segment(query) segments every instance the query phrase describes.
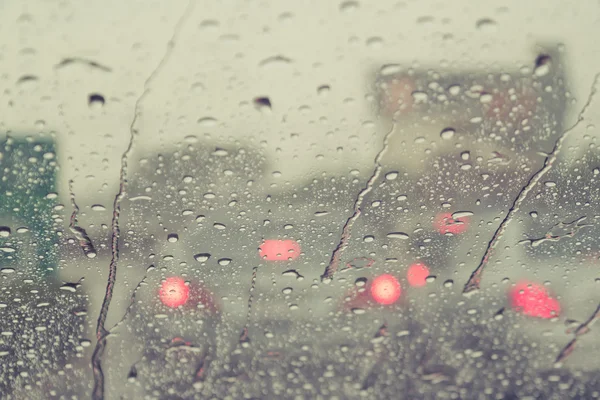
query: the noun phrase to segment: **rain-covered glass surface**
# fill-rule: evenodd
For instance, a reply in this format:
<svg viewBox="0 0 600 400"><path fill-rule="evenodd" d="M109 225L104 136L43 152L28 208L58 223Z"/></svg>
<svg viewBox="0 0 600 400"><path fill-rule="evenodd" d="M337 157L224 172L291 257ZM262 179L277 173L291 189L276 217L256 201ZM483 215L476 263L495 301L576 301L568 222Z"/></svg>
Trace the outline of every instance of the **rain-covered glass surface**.
<svg viewBox="0 0 600 400"><path fill-rule="evenodd" d="M600 177L598 77L600 7L597 2L488 2L344 1L338 2L194 1L162 2L3 2L0 6L0 243L0 397L10 399L80 398L107 399L267 398L272 399L591 399L600 397L600 338L593 324L600 316Z"/></svg>

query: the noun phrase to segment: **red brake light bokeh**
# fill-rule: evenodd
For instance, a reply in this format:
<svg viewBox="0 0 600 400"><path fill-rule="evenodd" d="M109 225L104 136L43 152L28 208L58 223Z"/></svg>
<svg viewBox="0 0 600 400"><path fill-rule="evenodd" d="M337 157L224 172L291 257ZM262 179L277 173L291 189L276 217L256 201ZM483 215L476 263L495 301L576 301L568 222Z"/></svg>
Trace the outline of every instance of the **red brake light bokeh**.
<svg viewBox="0 0 600 400"><path fill-rule="evenodd" d="M528 316L537 317L546 319L553 318L559 315L560 311L560 305L558 301L550 296L544 287L538 284L526 282L520 282L510 292L511 305L514 310L522 313Z"/></svg>
<svg viewBox="0 0 600 400"><path fill-rule="evenodd" d="M434 226L437 231L442 234L460 234L464 232L468 229L468 217L464 217L453 219L451 213L439 213L434 222Z"/></svg>
<svg viewBox="0 0 600 400"><path fill-rule="evenodd" d="M259 255L264 259L271 261L284 261L297 259L300 255L301 250L299 244L294 240L278 240L273 239L269 240L265 240L263 244L259 248Z"/></svg>
<svg viewBox="0 0 600 400"><path fill-rule="evenodd" d="M408 269L407 274L407 280L410 286L417 287L421 287L426 285L426 279L430 274L429 270L427 266L421 263L416 263L411 265Z"/></svg>
<svg viewBox="0 0 600 400"><path fill-rule="evenodd" d="M162 303L167 306L172 308L176 308L183 305L188 301L189 295L189 287L181 277L168 277L162 284L159 291L159 296Z"/></svg>
<svg viewBox="0 0 600 400"><path fill-rule="evenodd" d="M395 303L399 298L401 294L401 286L397 279L393 275L385 274L379 276L372 281L370 291L373 300L380 304L387 305Z"/></svg>

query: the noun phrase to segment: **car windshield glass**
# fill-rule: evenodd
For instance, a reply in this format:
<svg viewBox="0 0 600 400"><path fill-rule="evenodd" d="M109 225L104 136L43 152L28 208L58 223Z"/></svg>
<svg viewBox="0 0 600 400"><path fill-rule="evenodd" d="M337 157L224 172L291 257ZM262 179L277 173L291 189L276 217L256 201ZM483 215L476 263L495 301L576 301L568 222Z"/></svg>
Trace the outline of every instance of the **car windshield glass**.
<svg viewBox="0 0 600 400"><path fill-rule="evenodd" d="M594 323L600 316L600 143L599 56L595 40L600 31L598 2L418 2L405 1L357 2L225 1L109 2L5 2L0 5L0 97L4 111L0 121L0 399L355 399L591 399L600 397L600 337Z"/></svg>

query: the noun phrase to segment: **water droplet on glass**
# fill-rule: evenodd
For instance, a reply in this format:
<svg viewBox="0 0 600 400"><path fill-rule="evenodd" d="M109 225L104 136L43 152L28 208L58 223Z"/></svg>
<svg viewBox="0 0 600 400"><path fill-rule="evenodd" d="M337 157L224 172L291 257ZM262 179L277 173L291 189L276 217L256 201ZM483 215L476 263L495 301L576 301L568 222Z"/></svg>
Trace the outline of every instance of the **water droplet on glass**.
<svg viewBox="0 0 600 400"><path fill-rule="evenodd" d="M464 217L468 217L474 215L474 213L470 211L457 211L452 214L452 219L456 220Z"/></svg>
<svg viewBox="0 0 600 400"><path fill-rule="evenodd" d="M11 230L9 227L5 226L0 226L0 237L6 237L10 236L11 232Z"/></svg>
<svg viewBox="0 0 600 400"><path fill-rule="evenodd" d="M496 21L493 20L488 18L481 18L483 19L479 19L476 23L476 28L481 31L487 33L492 33L496 31L497 27Z"/></svg>
<svg viewBox="0 0 600 400"><path fill-rule="evenodd" d="M215 229L222 230L223 230L227 227L224 224L220 223L214 223L213 226Z"/></svg>
<svg viewBox="0 0 600 400"><path fill-rule="evenodd" d="M397 171L393 171L386 174L385 177L388 180L395 180L398 176L399 173Z"/></svg>
<svg viewBox="0 0 600 400"><path fill-rule="evenodd" d="M366 235L368 236L364 236L363 241L368 243L373 241L374 240L374 236L370 235Z"/></svg>
<svg viewBox="0 0 600 400"><path fill-rule="evenodd" d="M537 57L535 64L534 74L539 77L541 77L546 75L550 72L551 64L551 57L547 55L541 55Z"/></svg>
<svg viewBox="0 0 600 400"><path fill-rule="evenodd" d="M230 264L232 260L233 259L227 258L222 258L218 260L218 264L222 266L226 266Z"/></svg>
<svg viewBox="0 0 600 400"><path fill-rule="evenodd" d="M383 47L383 43L384 43L383 39L380 37L370 37L372 38L368 38L366 42L367 47L373 49L379 49Z"/></svg>
<svg viewBox="0 0 600 400"><path fill-rule="evenodd" d="M328 85L322 85L318 87L317 90L318 95L322 96L326 96L330 91L330 86Z"/></svg>
<svg viewBox="0 0 600 400"><path fill-rule="evenodd" d="M357 287L361 287L365 286L367 282L367 278L363 277L362 277L355 279L355 284Z"/></svg>
<svg viewBox="0 0 600 400"><path fill-rule="evenodd" d="M167 238L168 242L173 243L177 242L179 238L178 235L179 234L174 233L170 233L172 234L168 234Z"/></svg>
<svg viewBox="0 0 600 400"><path fill-rule="evenodd" d="M392 233L388 233L387 236L389 238L405 240L409 239L409 235L403 232L390 232Z"/></svg>
<svg viewBox="0 0 600 400"><path fill-rule="evenodd" d="M289 65L292 61L292 60L284 56L278 55L276 56L270 57L263 60L259 63L259 66L265 68L272 68L285 66Z"/></svg>
<svg viewBox="0 0 600 400"><path fill-rule="evenodd" d="M194 259L199 262L204 262L208 261L211 256L209 253L201 253L194 255Z"/></svg>
<svg viewBox="0 0 600 400"><path fill-rule="evenodd" d="M386 76L393 75L399 73L402 69L400 65L396 64L386 64L388 65L384 65L381 69L380 72L382 76Z"/></svg>
<svg viewBox="0 0 600 400"><path fill-rule="evenodd" d="M213 127L217 125L217 121L215 118L211 117L205 117L198 119L197 123L201 126L204 127Z"/></svg>
<svg viewBox="0 0 600 400"><path fill-rule="evenodd" d="M480 102L484 104L488 104L488 103L492 102L493 98L492 94L488 93L482 93L479 98Z"/></svg>
<svg viewBox="0 0 600 400"><path fill-rule="evenodd" d="M339 8L341 12L348 13L353 11L359 8L359 3L355 1L345 1L340 4Z"/></svg>
<svg viewBox="0 0 600 400"><path fill-rule="evenodd" d="M415 103L420 104L418 103L423 103L427 102L428 98L428 94L426 92L418 91L414 91L412 94L413 97L415 101Z"/></svg>
<svg viewBox="0 0 600 400"><path fill-rule="evenodd" d="M452 85L448 88L448 92L452 95L455 96L459 94L461 90L461 89L460 85Z"/></svg>
<svg viewBox="0 0 600 400"><path fill-rule="evenodd" d="M255 109L264 113L267 113L271 111L272 107L271 101L270 101L269 97L257 97L253 99L253 101Z"/></svg>
<svg viewBox="0 0 600 400"><path fill-rule="evenodd" d="M449 288L451 288L453 286L454 282L453 280L449 279L444 282L444 287Z"/></svg>
<svg viewBox="0 0 600 400"><path fill-rule="evenodd" d="M451 139L453 137L455 133L455 129L453 128L446 128L441 131L440 136L442 139L447 140Z"/></svg>
<svg viewBox="0 0 600 400"><path fill-rule="evenodd" d="M104 106L105 102L105 99L103 95L97 93L93 93L88 96L88 106L92 109L100 109Z"/></svg>

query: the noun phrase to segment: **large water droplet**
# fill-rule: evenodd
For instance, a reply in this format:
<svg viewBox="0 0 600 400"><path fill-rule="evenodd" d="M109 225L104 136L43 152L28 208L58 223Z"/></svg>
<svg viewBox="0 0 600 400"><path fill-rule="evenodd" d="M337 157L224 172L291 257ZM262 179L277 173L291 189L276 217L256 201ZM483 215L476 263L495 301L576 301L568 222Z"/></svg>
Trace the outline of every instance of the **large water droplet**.
<svg viewBox="0 0 600 400"><path fill-rule="evenodd" d="M201 253L194 255L194 259L199 262L204 262L208 261L211 256L209 253Z"/></svg>
<svg viewBox="0 0 600 400"><path fill-rule="evenodd" d="M440 137L445 140L448 140L452 138L456 132L454 128L452 128L448 127L448 128L443 129L440 134Z"/></svg>
<svg viewBox="0 0 600 400"><path fill-rule="evenodd" d="M481 31L481 32L490 33L496 32L497 28L496 20L495 22L494 20L487 18L482 18L477 21L476 24L477 29Z"/></svg>
<svg viewBox="0 0 600 400"><path fill-rule="evenodd" d="M104 106L105 102L105 99L103 95L97 93L93 93L88 96L88 105L90 108L95 110L100 109Z"/></svg>
<svg viewBox="0 0 600 400"><path fill-rule="evenodd" d="M227 258L222 258L218 260L219 265L224 266L226 266L230 264L232 260L233 259Z"/></svg>

